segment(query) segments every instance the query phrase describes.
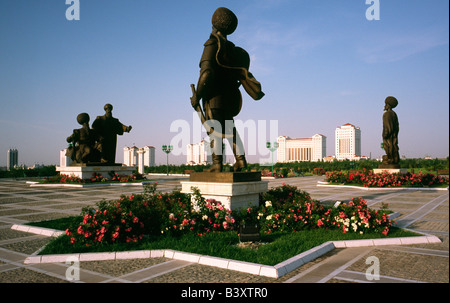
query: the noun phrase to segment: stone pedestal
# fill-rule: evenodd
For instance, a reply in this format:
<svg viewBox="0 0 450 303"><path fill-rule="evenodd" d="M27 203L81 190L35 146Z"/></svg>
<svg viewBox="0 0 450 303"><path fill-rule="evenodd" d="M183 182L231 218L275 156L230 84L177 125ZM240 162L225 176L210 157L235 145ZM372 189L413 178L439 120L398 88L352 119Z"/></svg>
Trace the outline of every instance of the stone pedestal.
<svg viewBox="0 0 450 303"><path fill-rule="evenodd" d="M402 173L400 174L405 174L407 173L407 169L401 168L376 168L378 169L373 169L373 172L376 174L381 174L386 172L392 174L397 174Z"/></svg>
<svg viewBox="0 0 450 303"><path fill-rule="evenodd" d="M189 181L181 182L182 188L181 192L186 193L193 193L191 187L196 187L205 199L213 199L222 203L226 209L235 210L241 208L245 208L250 206L259 204L259 194L268 191L268 181L261 181L261 172L252 172L248 173L242 172L222 172L216 173L204 172L202 173L191 173ZM195 199L191 200L195 203Z"/></svg>
<svg viewBox="0 0 450 303"><path fill-rule="evenodd" d="M110 173L113 172L119 175L131 175L136 168L132 166L125 166L121 164L104 164L106 165L100 164L84 164L65 166L66 167L57 166L56 169L61 174L72 176L73 175L82 179L88 179L92 178L94 173L101 174L105 178L111 178Z"/></svg>

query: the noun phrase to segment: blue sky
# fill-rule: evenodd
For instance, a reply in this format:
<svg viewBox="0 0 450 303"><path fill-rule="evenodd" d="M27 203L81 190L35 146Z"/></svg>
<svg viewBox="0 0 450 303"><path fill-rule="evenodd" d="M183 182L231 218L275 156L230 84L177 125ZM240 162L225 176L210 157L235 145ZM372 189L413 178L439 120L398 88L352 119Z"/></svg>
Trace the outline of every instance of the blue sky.
<svg viewBox="0 0 450 303"><path fill-rule="evenodd" d="M380 147L384 99L390 95L397 97L399 104L396 109L400 122L399 146L401 155L408 157L448 157L449 150L449 2L445 0L380 0L380 20L367 21L365 12L370 6L363 0L248 0L244 1L192 0L163 1L143 0L80 0L80 20L68 21L65 16L67 6L64 0L1 0L0 7L0 166L5 166L7 149L13 147L19 149L19 162L28 165L36 163L59 164L59 150L67 146L66 139L78 125L75 117L82 112L89 113L92 122L98 114L102 116L104 103L114 104L113 114L125 124L134 126L132 132L118 138L118 160L123 161L122 148L134 144L140 147L147 145L156 146L156 163L165 163L165 155L161 150L162 144L169 144L178 133L169 131L174 121L184 120L194 129L195 118L189 99L191 95L190 83L197 83L199 58L211 30L211 15L217 7L224 6L234 11L239 20L238 28L228 39L249 52L252 60L250 70L261 84L266 95L261 101L255 102L243 92L243 108L237 119L248 120L278 121L278 134L297 138L310 137L317 133L327 136L327 155L334 155L334 131L337 126L350 123L362 129L362 154L376 158L384 154ZM172 163L183 163L186 157L170 155ZM250 162L259 161L255 155Z"/></svg>

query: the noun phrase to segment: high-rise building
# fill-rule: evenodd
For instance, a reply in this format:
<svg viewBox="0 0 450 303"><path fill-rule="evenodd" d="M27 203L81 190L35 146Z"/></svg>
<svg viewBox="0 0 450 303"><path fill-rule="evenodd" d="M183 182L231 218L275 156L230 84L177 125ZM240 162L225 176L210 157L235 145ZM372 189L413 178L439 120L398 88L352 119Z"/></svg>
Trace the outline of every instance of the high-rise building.
<svg viewBox="0 0 450 303"><path fill-rule="evenodd" d="M286 136L282 136L278 137L277 141L279 145L277 152L277 162L284 162L309 161L316 162L322 160L326 155L326 136L319 134L317 134L310 138L304 138L292 139Z"/></svg>
<svg viewBox="0 0 450 303"><path fill-rule="evenodd" d="M146 146L142 148L139 148L135 146L131 147L124 147L124 160L123 164L127 166L139 166L139 158L138 151L144 152L143 153L143 162L144 166L149 166L147 167L155 166L155 148L152 146Z"/></svg>
<svg viewBox="0 0 450 303"><path fill-rule="evenodd" d="M188 144L187 147L187 159L186 164L189 165L205 165L212 162L212 158L210 154L208 151L209 147L209 143L204 140L202 140L202 141L196 144Z"/></svg>
<svg viewBox="0 0 450 303"><path fill-rule="evenodd" d="M361 132L360 128L348 123L336 128L335 133L335 158L338 160L359 160L361 157Z"/></svg>
<svg viewBox="0 0 450 303"><path fill-rule="evenodd" d="M8 171L13 168L17 166L18 164L18 150L16 149L9 149L7 152L7 169Z"/></svg>
<svg viewBox="0 0 450 303"><path fill-rule="evenodd" d="M66 167L72 164L73 161L72 160L69 156L66 155L67 151L67 148L60 150L60 167Z"/></svg>

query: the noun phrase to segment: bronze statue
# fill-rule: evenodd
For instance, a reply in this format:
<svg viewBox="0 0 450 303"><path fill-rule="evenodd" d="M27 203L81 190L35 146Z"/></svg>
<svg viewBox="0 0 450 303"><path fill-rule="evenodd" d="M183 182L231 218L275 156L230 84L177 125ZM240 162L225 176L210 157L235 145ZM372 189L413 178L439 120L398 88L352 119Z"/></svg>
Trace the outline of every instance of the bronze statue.
<svg viewBox="0 0 450 303"><path fill-rule="evenodd" d="M109 104L104 105L105 115L97 117L93 123L92 127L98 137L98 147L100 152L101 158L101 163L115 163L116 150L117 140L117 135L123 135L124 132L130 132L133 126L127 126L123 125L120 121L112 116L112 112L113 106Z"/></svg>
<svg viewBox="0 0 450 303"><path fill-rule="evenodd" d="M67 138L67 142L71 144L66 153L66 155L70 157L75 164L93 162L97 162L100 160L98 151L95 147L96 141L96 136L93 130L89 126L89 122L90 118L87 113L82 113L77 116L77 120L80 125L82 125L82 128L73 130L73 134Z"/></svg>
<svg viewBox="0 0 450 303"><path fill-rule="evenodd" d="M237 29L238 20L234 13L229 9L221 7L214 12L212 19L213 28L209 38L204 45L204 49L200 62L200 74L197 89L191 84L193 95L191 99L191 104L198 113L211 139L211 143L213 164L210 171L221 172L223 159L222 150L223 138L227 139L232 147L236 162L234 166L234 171L239 171L247 166L243 145L234 125L233 118L239 114L242 106L242 98L239 88L241 84L247 93L255 100L260 100L264 95L260 84L249 71L250 57L244 49L237 47L226 38ZM202 99L203 110L199 106Z"/></svg>
<svg viewBox="0 0 450 303"><path fill-rule="evenodd" d="M399 155L398 140L399 124L397 115L392 109L398 105L398 100L394 97L390 96L385 99L385 105L384 110L386 111L383 115L383 130L382 134L383 142L383 147L386 153L383 157L382 168L399 168Z"/></svg>

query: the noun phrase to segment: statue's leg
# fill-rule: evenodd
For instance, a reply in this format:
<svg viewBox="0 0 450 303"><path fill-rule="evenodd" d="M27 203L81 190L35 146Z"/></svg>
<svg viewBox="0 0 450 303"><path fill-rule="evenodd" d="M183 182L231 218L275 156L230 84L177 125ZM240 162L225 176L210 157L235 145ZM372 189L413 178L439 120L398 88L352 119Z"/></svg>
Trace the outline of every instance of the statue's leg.
<svg viewBox="0 0 450 303"><path fill-rule="evenodd" d="M212 172L221 172L223 167L223 137L222 133L223 127L223 113L219 110L209 109L209 115L211 124L210 125L214 128L214 132L211 133L210 136L211 145L210 145L212 152L212 165L209 171Z"/></svg>
<svg viewBox="0 0 450 303"><path fill-rule="evenodd" d="M226 129L225 127L226 132L225 133L229 143L232 147L235 158L235 164L233 168L235 172L241 171L242 169L247 167L247 164L245 156L245 151L243 143L236 128L232 119L226 121Z"/></svg>

